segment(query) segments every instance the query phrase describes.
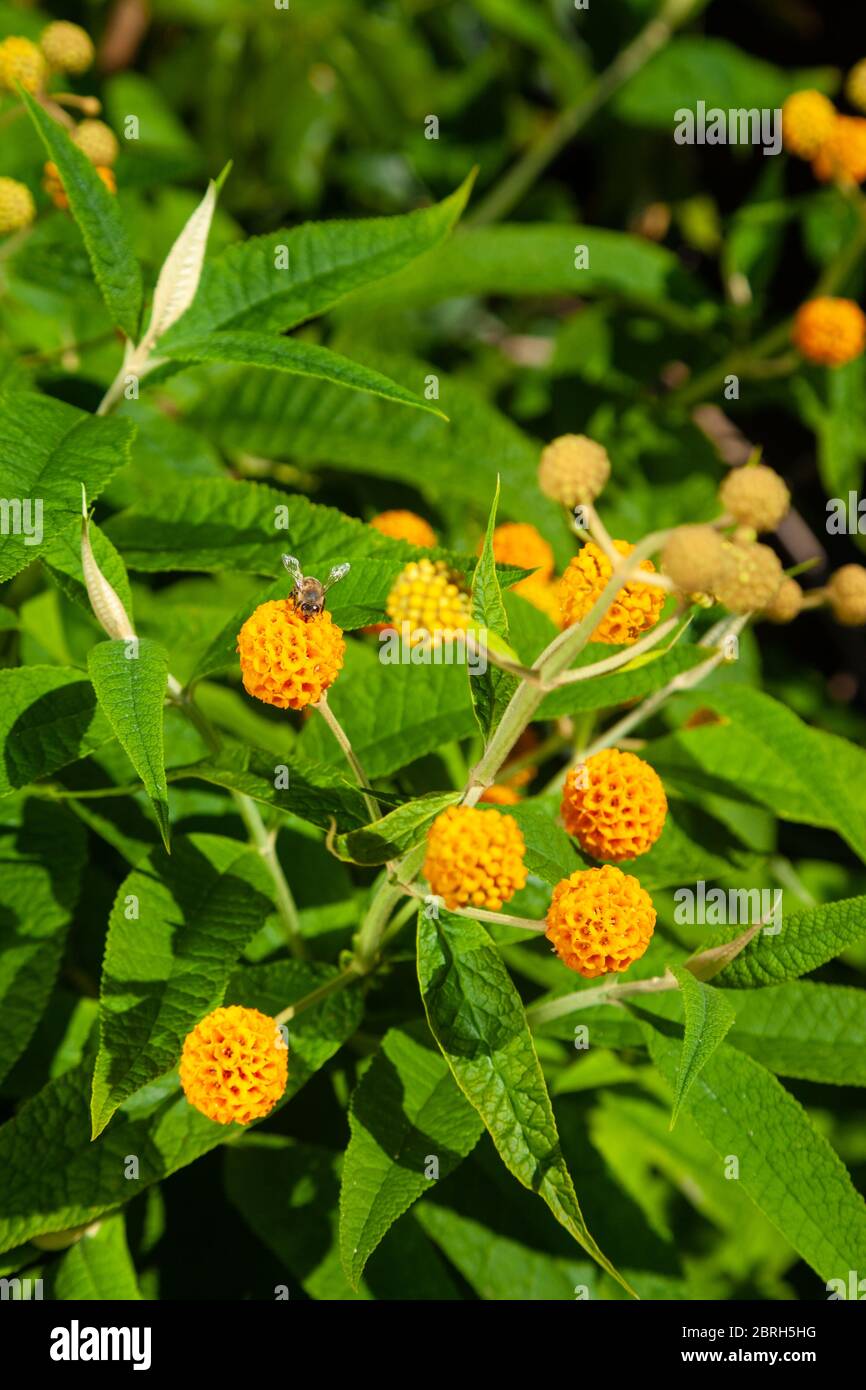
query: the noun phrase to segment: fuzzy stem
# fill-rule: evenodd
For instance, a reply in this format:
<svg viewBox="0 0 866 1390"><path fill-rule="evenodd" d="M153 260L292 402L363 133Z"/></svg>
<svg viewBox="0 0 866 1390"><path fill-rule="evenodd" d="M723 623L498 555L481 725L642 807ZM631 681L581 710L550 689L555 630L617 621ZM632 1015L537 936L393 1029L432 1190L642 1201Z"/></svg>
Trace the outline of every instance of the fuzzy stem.
<svg viewBox="0 0 866 1390"><path fill-rule="evenodd" d="M535 933L545 933L547 925L546 921L515 916L478 908L448 908L451 915L487 922L497 925L517 928ZM425 901L426 895L409 883L400 883L400 888L413 898Z"/></svg>
<svg viewBox="0 0 866 1390"><path fill-rule="evenodd" d="M340 974L308 994L294 1004L287 1007L276 1016L275 1021L278 1025L287 1023L308 1009L315 1006L334 993L344 988L361 977L355 966L351 965Z"/></svg>
<svg viewBox="0 0 866 1390"><path fill-rule="evenodd" d="M669 532L661 531L644 538L627 557L621 557L606 586L585 618L556 637L536 660L534 667L545 684L566 670L587 644L600 621L621 589L638 569L642 561L660 547ZM482 757L473 770L461 804L474 806L491 783L516 742L536 713L545 696L545 689L523 684L515 691Z"/></svg>
<svg viewBox="0 0 866 1390"><path fill-rule="evenodd" d="M274 835L266 830L258 807L253 799L234 789L230 789L230 794L255 846L260 854L272 880L276 902L289 949L295 958L302 959L305 953L297 908L287 880L277 855ZM174 676L168 675L168 697L193 725L213 753L220 751L221 741L216 730L190 694Z"/></svg>
<svg viewBox="0 0 866 1390"><path fill-rule="evenodd" d="M584 759L618 741L625 734L660 708L671 694L687 690L698 684L719 665L727 659L724 651L720 649L704 662L686 672L681 673L645 700L616 724L607 729L583 754ZM744 617L729 625L728 632L732 634L739 632L748 620Z"/></svg>
<svg viewBox="0 0 866 1390"><path fill-rule="evenodd" d="M257 805L251 798L232 789L231 794L252 841L264 861L272 880L280 918L283 925L288 946L295 959L304 959L305 952L297 907L276 852L276 834L266 829Z"/></svg>
<svg viewBox="0 0 866 1390"><path fill-rule="evenodd" d="M360 762L355 754L349 739L329 705L326 693L313 707L321 714L344 754L351 767L362 793L371 821L380 820L382 813L376 800L368 790L369 781Z"/></svg>
<svg viewBox="0 0 866 1390"><path fill-rule="evenodd" d="M585 1008L610 1003L635 995L668 991L679 987L676 977L668 972L664 976L618 984L606 984L574 992L548 1002L527 1009L526 1016L531 1027L536 1027Z"/></svg>
<svg viewBox="0 0 866 1390"><path fill-rule="evenodd" d="M589 666L567 671L558 677L549 689L553 689L614 671L629 664L638 656L653 648L681 623L682 613L678 612L626 650ZM675 641L684 634L688 626L688 622L683 625Z"/></svg>

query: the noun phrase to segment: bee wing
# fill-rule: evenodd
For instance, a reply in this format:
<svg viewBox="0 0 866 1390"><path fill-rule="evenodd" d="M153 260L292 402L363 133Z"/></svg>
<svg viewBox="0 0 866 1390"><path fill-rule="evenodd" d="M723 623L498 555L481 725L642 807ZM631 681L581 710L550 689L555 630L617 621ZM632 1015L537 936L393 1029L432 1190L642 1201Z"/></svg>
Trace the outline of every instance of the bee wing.
<svg viewBox="0 0 866 1390"><path fill-rule="evenodd" d="M300 564L297 558L291 555L283 554L281 558L284 566L291 576L296 585L300 585L303 579L303 575Z"/></svg>
<svg viewBox="0 0 866 1390"><path fill-rule="evenodd" d="M323 591L326 592L335 584L342 580L349 571L351 567L350 563L346 562L332 568L323 586Z"/></svg>

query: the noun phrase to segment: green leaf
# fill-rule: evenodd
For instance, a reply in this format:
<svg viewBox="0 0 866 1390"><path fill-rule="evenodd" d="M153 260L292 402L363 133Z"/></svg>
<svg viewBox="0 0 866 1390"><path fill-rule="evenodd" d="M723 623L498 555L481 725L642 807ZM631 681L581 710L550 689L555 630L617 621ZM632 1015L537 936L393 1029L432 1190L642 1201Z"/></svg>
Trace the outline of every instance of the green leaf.
<svg viewBox="0 0 866 1390"><path fill-rule="evenodd" d="M269 459L294 459L307 469L316 464L403 482L410 476L421 495L434 504L469 503L484 517L500 474L503 514L532 523L549 539L562 563L573 550L557 506L539 492L536 478L540 447L469 385L418 359L377 352L341 339L340 347L411 391L420 392L431 375L438 380L439 404L448 417L448 426L422 412L397 412L372 396L344 391L327 383L241 371L226 378L220 390L207 387L187 419L224 448L244 450Z"/></svg>
<svg viewBox="0 0 866 1390"><path fill-rule="evenodd" d="M185 1036L203 1017L221 1004L236 959L273 909L269 877L259 854L243 843L218 836L197 834L178 838L171 858L157 850L122 882L110 917L100 991L100 1040L93 1080L92 1123L94 1139L102 1132L117 1109L128 1097L177 1065Z"/></svg>
<svg viewBox="0 0 866 1390"><path fill-rule="evenodd" d="M62 807L31 798L0 802L0 861L4 867L0 879L0 1081L28 1046L48 1003L63 956L68 925L79 894L86 857L86 837L83 827Z"/></svg>
<svg viewBox="0 0 866 1390"><path fill-rule="evenodd" d="M337 836L333 845L333 852L346 861L367 865L384 864L411 849L422 840L428 828L439 814L460 799L460 791L441 793L431 793L400 806L383 817L356 830Z"/></svg>
<svg viewBox="0 0 866 1390"><path fill-rule="evenodd" d="M856 988L797 981L782 985L742 991L728 990L726 996L737 1012L728 1040L773 1072L786 1076L823 1083L866 1086L866 991Z"/></svg>
<svg viewBox="0 0 866 1390"><path fill-rule="evenodd" d="M809 727L789 708L762 692L739 684L701 692L701 701L722 716L722 722L684 730L648 744L644 755L662 775L685 788L729 792L733 786L738 796L765 805L781 818L834 829L860 857L866 860L866 751L834 735Z"/></svg>
<svg viewBox="0 0 866 1390"><path fill-rule="evenodd" d="M352 1286L356 1288L367 1261L394 1222L437 1181L447 1176L474 1147L484 1128L473 1107L464 1098L441 1055L420 1038L401 1029L388 1030L370 1066L353 1093L350 1115L351 1138L344 1160L340 1201L340 1244L343 1267ZM428 1175L431 1155L439 1162L435 1175Z"/></svg>
<svg viewBox="0 0 866 1390"><path fill-rule="evenodd" d="M37 665L0 670L0 796L45 776L91 753L113 738L111 727L98 707L93 686L80 672L59 667Z"/></svg>
<svg viewBox="0 0 866 1390"><path fill-rule="evenodd" d="M361 793L337 770L315 763L294 751L280 758L236 742L224 741L218 754L200 762L175 769L170 776L172 781L194 778L238 792L327 830L334 819L341 830L354 830L367 823L368 813Z"/></svg>
<svg viewBox="0 0 866 1390"><path fill-rule="evenodd" d="M663 888L678 887L685 883L714 879L732 870L732 861L719 852L725 848L726 836L716 821L701 822L697 813L677 801L669 808L661 836L651 849L627 865L627 872L637 878L650 893Z"/></svg>
<svg viewBox="0 0 866 1390"><path fill-rule="evenodd" d="M670 302L675 306L697 306L707 298L698 281L684 271L676 254L634 235L593 226L534 224L460 230L453 244L430 252L405 270L361 293L347 308L346 313L371 312L382 305L416 305L467 296L578 296L612 295L638 302ZM683 324L693 329L700 324L700 317L679 307ZM587 258L577 258L578 247L587 247Z"/></svg>
<svg viewBox="0 0 866 1390"><path fill-rule="evenodd" d="M81 1238L62 1255L53 1273L53 1298L66 1301L132 1301L141 1299L134 1267L127 1244L123 1214L115 1214L102 1221L94 1231L85 1231Z"/></svg>
<svg viewBox="0 0 866 1390"><path fill-rule="evenodd" d="M437 922L418 914L418 973L428 1022L461 1090L478 1111L505 1166L521 1184L541 1196L556 1219L585 1250L620 1283L624 1283L588 1233L562 1153L550 1100L519 995L490 937L479 923L442 912Z"/></svg>
<svg viewBox="0 0 866 1390"><path fill-rule="evenodd" d="M727 41L701 34L674 38L625 84L614 100L615 114L630 122L670 131L675 123L675 111L683 106L695 109L699 99L708 107L733 108L779 108L790 93L805 88L815 88L827 92L833 91L835 74L830 69L786 70L758 59Z"/></svg>
<svg viewBox="0 0 866 1390"><path fill-rule="evenodd" d="M91 502L127 460L135 430L130 421L92 416L58 400L24 392L10 392L0 397L0 495L9 505L8 523L5 506L0 537L0 582L9 579L44 552L50 560L50 553L67 536L80 540L82 483ZM20 518L15 502L21 503Z"/></svg>
<svg viewBox="0 0 866 1390"><path fill-rule="evenodd" d="M200 339L186 340L167 351L170 358L189 363L215 362L232 363L322 380L343 388L367 393L393 403L405 405L429 412L445 420L442 411L423 398L392 381L383 374L319 345L292 338L275 336L260 332L235 330L217 332Z"/></svg>
<svg viewBox="0 0 866 1390"><path fill-rule="evenodd" d="M152 803L164 844L168 850L170 834L163 731L163 714L168 678L168 659L163 647L149 639L143 638L133 641L116 640L99 643L88 653L88 670L101 707L139 776Z"/></svg>
<svg viewBox="0 0 866 1390"><path fill-rule="evenodd" d="M129 1201L132 1185L136 1194L237 1135L233 1126L218 1125L192 1108L181 1093L176 1073L159 1079L124 1104L112 1125L93 1142L90 1138L91 1063L87 1062L52 1082L25 1104L0 1130L0 1168L5 1176L0 1197L0 1251L10 1250L32 1236L85 1224ZM359 990L343 990L303 1013L291 1024L289 1079L280 1106L287 1103L358 1027L362 1006ZM315 990L337 973L332 967L295 962L236 970L229 984L225 1000L273 1014ZM139 1176L134 1185L126 1175L130 1154L139 1159Z"/></svg>
<svg viewBox="0 0 866 1390"><path fill-rule="evenodd" d="M681 1106L702 1069L719 1046L730 1029L734 1019L734 1011L726 997L710 986L696 979L687 968L672 965L671 970L679 982L685 1019L685 1031L671 1117L671 1130L675 1125Z"/></svg>
<svg viewBox="0 0 866 1390"><path fill-rule="evenodd" d="M508 620L500 586L493 549L493 537L500 492L499 477L489 513L482 550L474 571L471 589L472 613L479 626L494 636L507 640L509 635ZM517 686L516 678L490 663L484 672L470 675L469 684L476 719L486 744L492 735Z"/></svg>
<svg viewBox="0 0 866 1390"><path fill-rule="evenodd" d="M822 373L820 389L809 377L801 376L791 379L790 388L802 418L815 433L818 449L817 455L819 475L828 497L842 500L847 510L850 492L859 490L866 458L866 365L862 356L827 373ZM846 529L848 518L839 519L829 506L828 530ZM826 392L826 402L818 391Z"/></svg>
<svg viewBox="0 0 866 1390"><path fill-rule="evenodd" d="M576 1287L585 1288L594 1297L599 1277L594 1265L544 1253L487 1227L467 1215L430 1202L424 1202L417 1208L417 1220L475 1291L478 1297L486 1301L574 1301Z"/></svg>
<svg viewBox="0 0 866 1390"><path fill-rule="evenodd" d="M257 1134L246 1144L228 1149L225 1167L227 1195L256 1236L278 1259L281 1269L292 1275L310 1298L330 1302L377 1298L398 1300L407 1297L435 1300L459 1298L459 1294L444 1265L411 1216L397 1224L387 1235L384 1247L375 1254L364 1279L355 1290L349 1283L340 1263L338 1244L338 1215L340 1155L317 1146L270 1134ZM271 1287L263 1295L272 1299L277 1290ZM407 1289L407 1271L411 1271L411 1283Z"/></svg>
<svg viewBox="0 0 866 1390"><path fill-rule="evenodd" d="M371 779L385 776L452 741L470 735L476 728L464 672L457 666L440 665L382 664L371 649L355 645L347 650L344 670L329 691L329 704L345 730L364 769ZM307 721L300 740L301 751L316 761L341 766L343 754L322 719Z"/></svg>
<svg viewBox="0 0 866 1390"><path fill-rule="evenodd" d="M526 847L525 862L528 870L552 887L582 866L576 849L559 822L559 802L534 800L499 808L517 822L523 835Z"/></svg>
<svg viewBox="0 0 866 1390"><path fill-rule="evenodd" d="M392 273L445 238L459 217L468 197L472 181L471 175L455 193L436 206L398 217L306 224L289 230L285 229L232 246L206 263L194 303L160 344L161 351L171 351L177 344L223 328L284 331L327 310L363 285Z"/></svg>
<svg viewBox="0 0 866 1390"><path fill-rule="evenodd" d="M866 1266L866 1204L855 1189L844 1164L810 1120L805 1110L768 1071L742 1052L723 1044L700 1071L690 1094L689 1115L724 1163L737 1158L740 1187L824 1281L838 1276L847 1280L848 1271ZM650 1052L668 1082L674 1086L680 1062L680 1043L649 1029Z"/></svg>
<svg viewBox="0 0 866 1390"><path fill-rule="evenodd" d="M762 929L714 979L716 985L737 988L753 988L792 980L821 966L866 937L866 895L811 908L783 917L780 931ZM725 937L708 942L709 947L729 938L728 932Z"/></svg>
<svg viewBox="0 0 866 1390"><path fill-rule="evenodd" d="M232 569L273 576L282 571L259 601L269 597L285 597L292 585L281 564L280 555L289 547L301 559L305 573L325 572L336 562L349 560L353 568L328 597L328 607L340 625L347 609L354 626L380 618L392 580L409 558L422 552L385 537L369 526L336 510L263 484L225 479L194 479L174 482L169 493L148 494L141 502L111 518L104 529L112 542L120 549L129 568L149 572L168 570L218 571ZM222 656L229 648L227 635L220 650Z"/></svg>
<svg viewBox="0 0 866 1390"><path fill-rule="evenodd" d="M337 1208L339 1185L339 1156L317 1147L279 1136L263 1135L239 1149L231 1148L226 1156L225 1181L227 1196L262 1243L276 1254L281 1266L298 1280L310 1298L332 1302L371 1298L369 1290L363 1285L354 1289L348 1282L338 1257Z"/></svg>
<svg viewBox="0 0 866 1390"><path fill-rule="evenodd" d="M676 676L691 669L707 659L706 650L682 641L670 650L652 654L652 659L635 666L628 665L614 672L570 683L546 696L536 718L552 719L598 709L606 709L634 700L639 700L661 688ZM572 669L579 669L610 656L611 649L595 643L585 649Z"/></svg>
<svg viewBox="0 0 866 1390"><path fill-rule="evenodd" d="M118 210L116 197L108 192L91 162L73 143L64 129L26 92L22 92L22 98L47 150L49 158L56 164L73 214L81 232L96 280L112 320L133 341L137 336L143 291L140 267L133 254L126 228Z"/></svg>

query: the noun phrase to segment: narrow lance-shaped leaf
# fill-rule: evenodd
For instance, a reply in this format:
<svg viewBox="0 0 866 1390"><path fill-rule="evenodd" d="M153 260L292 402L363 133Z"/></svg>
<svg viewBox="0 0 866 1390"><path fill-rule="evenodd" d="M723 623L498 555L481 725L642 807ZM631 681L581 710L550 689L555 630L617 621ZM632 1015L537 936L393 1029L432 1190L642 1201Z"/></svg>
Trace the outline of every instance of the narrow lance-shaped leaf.
<svg viewBox="0 0 866 1390"><path fill-rule="evenodd" d="M0 527L0 582L13 577L25 566L70 539L79 540L82 483L92 499L127 462L136 427L127 419L95 417L56 399L24 391L5 393L0 402L0 497L5 498L13 523Z"/></svg>
<svg viewBox="0 0 866 1390"><path fill-rule="evenodd" d="M488 633L490 642L508 638L508 620L497 573L493 545L493 537L500 492L500 482L497 476L496 488L488 519L482 550L473 575L471 594L473 619ZM490 738L517 685L515 678L493 664L488 664L484 673L474 673L469 667L469 682L476 719L486 741Z"/></svg>
<svg viewBox="0 0 866 1390"><path fill-rule="evenodd" d="M685 1019L685 1032L671 1118L671 1128L673 1128L683 1102L702 1068L711 1057L730 1029L734 1020L734 1010L723 994L697 979L689 970L675 965L672 969L680 985Z"/></svg>
<svg viewBox="0 0 866 1390"><path fill-rule="evenodd" d="M715 985L739 988L751 988L793 980L816 969L866 937L866 895L802 910L782 917L780 931L760 929L737 955L714 978Z"/></svg>
<svg viewBox="0 0 866 1390"><path fill-rule="evenodd" d="M725 991L735 1008L736 1016L729 1037L730 1042L769 1069L781 1075L823 1083L850 1086L866 1086L866 991L860 988L795 981L786 984L753 990Z"/></svg>
<svg viewBox="0 0 866 1390"><path fill-rule="evenodd" d="M141 272L114 197L105 187L91 162L72 141L64 129L26 92L21 92L22 98L41 137L50 158L56 165L73 215L81 231L97 283L113 322L122 329L131 341L136 337L142 298Z"/></svg>
<svg viewBox="0 0 866 1390"><path fill-rule="evenodd" d="M0 797L88 755L113 738L111 725L99 707L93 685L79 671L60 667L38 665L0 670Z"/></svg>
<svg viewBox="0 0 866 1390"><path fill-rule="evenodd" d="M88 670L101 707L140 777L153 806L164 843L169 846L169 815L164 750L163 718L168 676L168 660L164 648L150 639L133 638L129 640L114 640L98 644L88 654Z"/></svg>
<svg viewBox="0 0 866 1390"><path fill-rule="evenodd" d="M87 843L84 829L64 807L35 798L16 797L0 802L0 1012L0 1081L26 1049L48 1004L64 952L67 929L78 897L86 858Z"/></svg>
<svg viewBox="0 0 866 1390"><path fill-rule="evenodd" d="M823 1280L839 1277L847 1280L848 1270L866 1268L866 1204L854 1186L844 1164L795 1098L760 1064L736 1049L723 1043L698 1074L691 1092L689 1111L691 1118L725 1164L736 1158L738 1179L743 1190ZM653 1058L670 1084L675 1085L682 1045L646 1024L645 1029Z"/></svg>
<svg viewBox="0 0 866 1390"><path fill-rule="evenodd" d="M483 1130L482 1121L458 1088L444 1059L422 1036L394 1028L387 1033L375 1058L353 1094L350 1115L351 1138L344 1162L340 1200L340 1241L343 1266L352 1286L357 1287L366 1262L396 1220L437 1181L447 1176L474 1147ZM438 1160L434 1174L429 1169L431 1153Z"/></svg>
<svg viewBox="0 0 866 1390"><path fill-rule="evenodd" d="M601 1251L586 1227L561 1148L552 1107L520 998L493 942L479 922L454 917L443 911L437 921L418 914L418 973L429 1025L462 1091L480 1114L505 1166L526 1187L539 1194L560 1224L598 1263L628 1290L628 1286Z"/></svg>
<svg viewBox="0 0 866 1390"><path fill-rule="evenodd" d="M471 175L455 193L435 206L397 217L311 223L253 238L228 249L205 265L195 302L167 334L162 350L222 328L284 331L328 309L355 290L398 269L443 239L455 224L465 206L472 183Z"/></svg>
<svg viewBox="0 0 866 1390"><path fill-rule="evenodd" d="M53 1298L65 1301L133 1301L141 1299L134 1267L127 1244L123 1213L117 1213L105 1219L94 1229L87 1229L60 1259L52 1273Z"/></svg>
<svg viewBox="0 0 866 1390"><path fill-rule="evenodd" d="M246 330L235 329L213 333L205 337L187 340L166 349L168 358L186 362L225 362L277 371L299 376L317 378L348 389L368 393L394 403L408 406L434 414L444 420L448 419L437 406L395 382L382 373L320 345L292 338Z"/></svg>
<svg viewBox="0 0 866 1390"><path fill-rule="evenodd" d="M460 799L460 792L431 793L397 808L381 818L360 828L338 836L331 843L332 850L339 857L351 862L370 865L386 863L418 844L433 821L442 811Z"/></svg>

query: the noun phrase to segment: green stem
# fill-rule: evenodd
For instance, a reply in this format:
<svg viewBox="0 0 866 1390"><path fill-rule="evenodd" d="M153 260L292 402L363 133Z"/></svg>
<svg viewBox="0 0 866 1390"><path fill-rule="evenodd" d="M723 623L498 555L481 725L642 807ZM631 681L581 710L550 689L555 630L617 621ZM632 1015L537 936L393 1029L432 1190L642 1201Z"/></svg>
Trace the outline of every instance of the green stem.
<svg viewBox="0 0 866 1390"><path fill-rule="evenodd" d="M368 974L373 970L378 962L381 944L389 924L393 910L402 899L405 891L402 885L395 885L385 878L373 894L367 913L354 942L354 963L360 974Z"/></svg>
<svg viewBox="0 0 866 1390"><path fill-rule="evenodd" d="M297 908L290 888L277 855L275 837L266 828L257 805L253 799L231 788L230 794L249 833L251 841L258 850L272 880L277 907L289 949L295 958L304 959L305 951ZM218 753L221 747L221 740L212 723L197 704L194 698L171 674L168 680L168 694L171 701L195 727L212 753Z"/></svg>
<svg viewBox="0 0 866 1390"><path fill-rule="evenodd" d="M346 969L337 976L311 992L293 1005L288 1006L275 1017L277 1025L287 1023L308 1009L315 1006L334 993L339 991L360 978L358 971L353 964Z"/></svg>
<svg viewBox="0 0 866 1390"><path fill-rule="evenodd" d="M611 1003L636 995L668 991L679 987L676 977L666 972L664 976L618 984L606 984L574 992L548 1002L531 1007L526 1012L527 1020L532 1028L586 1008Z"/></svg>
<svg viewBox="0 0 866 1390"><path fill-rule="evenodd" d="M533 919L505 914L481 908L449 908L448 912L452 915L466 918L543 934L547 928L546 920ZM414 899L425 901L427 896L410 884L401 884L402 889ZM436 900L442 903L442 898Z"/></svg>
<svg viewBox="0 0 866 1390"><path fill-rule="evenodd" d="M275 832L270 832L266 829L257 805L251 798L232 789L231 794L252 841L268 869L273 884L277 906L289 949L296 959L304 959L305 951L297 906L277 855Z"/></svg>
<svg viewBox="0 0 866 1390"><path fill-rule="evenodd" d="M677 29L690 18L696 7L695 0L667 0L661 10L617 56L605 72L592 81L578 100L561 112L491 191L468 220L469 226L482 226L498 220L512 210L532 187L538 177L608 100L644 66L669 40Z"/></svg>
<svg viewBox="0 0 866 1390"><path fill-rule="evenodd" d="M339 745L352 769L363 796L371 822L380 819L382 812L374 796L368 791L369 781L359 760L355 754L349 739L329 705L327 695L323 695L319 702L313 706L322 716Z"/></svg>
<svg viewBox="0 0 866 1390"><path fill-rule="evenodd" d="M585 618L558 635L538 658L534 667L544 684L564 672L587 644L600 621L622 588L638 570L640 563L663 544L668 532L660 531L645 537L613 572L606 586ZM473 770L463 798L463 805L475 805L485 790L493 781L520 736L535 715L545 696L545 689L524 683L515 691L482 757Z"/></svg>

